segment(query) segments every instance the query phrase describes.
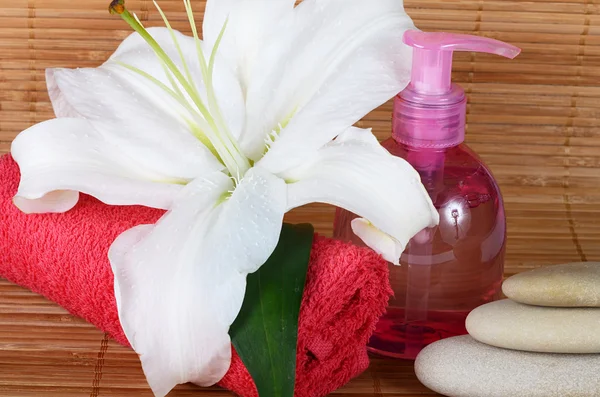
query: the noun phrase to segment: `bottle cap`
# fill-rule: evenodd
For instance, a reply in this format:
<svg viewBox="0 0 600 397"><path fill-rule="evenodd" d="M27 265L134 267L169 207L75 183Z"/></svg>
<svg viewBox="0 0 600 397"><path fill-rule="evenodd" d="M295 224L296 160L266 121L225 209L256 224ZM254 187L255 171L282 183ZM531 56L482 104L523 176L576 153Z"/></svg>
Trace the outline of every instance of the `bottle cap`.
<svg viewBox="0 0 600 397"><path fill-rule="evenodd" d="M430 33L411 30L404 33L403 42L407 45L413 47L413 59L410 85L396 98L394 114L394 137L397 141L413 147L446 148L460 144L464 139L466 119L466 99L463 89L451 82L453 51L471 51L495 54L513 59L520 53L520 49L507 43L483 37L460 34L442 33Z"/></svg>

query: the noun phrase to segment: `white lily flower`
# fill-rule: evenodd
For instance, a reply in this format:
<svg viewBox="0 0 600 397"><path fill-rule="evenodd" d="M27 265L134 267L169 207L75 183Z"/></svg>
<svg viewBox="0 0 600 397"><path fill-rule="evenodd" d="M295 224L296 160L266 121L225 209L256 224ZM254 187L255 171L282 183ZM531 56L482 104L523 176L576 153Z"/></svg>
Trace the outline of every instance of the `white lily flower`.
<svg viewBox="0 0 600 397"><path fill-rule="evenodd" d="M156 225L141 225L120 235L110 248L109 257L115 277L115 292L121 324L133 348L139 355L148 381L156 396L164 396L177 384L191 382L205 386L218 382L229 369L231 354L229 327L237 316L244 297L246 276L266 262L277 244L285 212L311 202L328 203L348 209L365 219L355 222L355 232L388 260L396 262L409 239L422 229L437 224L437 214L414 168L385 152L370 131L351 126L404 88L409 80L411 51L401 43L403 32L414 27L400 0L306 0L295 8L293 0L208 0L204 22L204 42L199 41L189 0L184 0L195 37L185 36L168 28L145 29L117 0L112 7L138 31L125 40L107 62L95 69L54 69L47 72L48 88L57 118L32 127L15 138L11 151L23 174L14 203L25 213L65 212L77 203L79 191L112 205L141 205L169 210Z"/></svg>

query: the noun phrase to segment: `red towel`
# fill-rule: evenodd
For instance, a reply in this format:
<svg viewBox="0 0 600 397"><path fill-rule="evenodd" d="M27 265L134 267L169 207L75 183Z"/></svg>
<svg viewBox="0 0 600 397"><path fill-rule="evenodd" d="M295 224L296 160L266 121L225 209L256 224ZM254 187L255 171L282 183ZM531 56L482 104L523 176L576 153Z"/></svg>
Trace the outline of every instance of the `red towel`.
<svg viewBox="0 0 600 397"><path fill-rule="evenodd" d="M64 214L27 215L20 212L12 203L19 181L19 168L9 155L0 158L0 276L41 294L108 333L123 345L129 345L118 320L113 288L113 275L107 259L107 251L113 240L122 232L138 224L154 223L164 212L139 206L131 207L108 206L84 194L75 208ZM365 344L373 331L378 318L384 311L392 291L389 286L387 264L369 249L362 249L316 235L313 246L301 310L298 343L296 396L307 397L323 396L340 387L365 370L369 364ZM253 381L235 351L231 368L220 384L244 397L256 397L257 393Z"/></svg>

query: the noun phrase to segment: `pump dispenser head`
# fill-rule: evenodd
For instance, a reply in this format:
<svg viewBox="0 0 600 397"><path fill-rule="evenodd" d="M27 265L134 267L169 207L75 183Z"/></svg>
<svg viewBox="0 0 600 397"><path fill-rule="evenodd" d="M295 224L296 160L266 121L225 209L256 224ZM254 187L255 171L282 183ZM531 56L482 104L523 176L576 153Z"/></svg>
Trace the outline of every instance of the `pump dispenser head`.
<svg viewBox="0 0 600 397"><path fill-rule="evenodd" d="M467 35L443 33L428 33L412 30L405 33L403 42L409 46L413 47L413 56L411 82L413 89L425 95L440 95L451 91L452 60L454 51L469 51L494 54L513 59L520 53L520 49L509 44L483 37Z"/></svg>
<svg viewBox="0 0 600 397"><path fill-rule="evenodd" d="M429 33L412 30L404 33L403 42L413 48L411 83L396 99L394 115L394 137L397 141L413 147L445 148L459 144L464 140L466 111L466 100L463 89L451 83L453 51L469 51L489 53L513 59L520 53L520 49L507 43L483 37L459 34L441 33Z"/></svg>

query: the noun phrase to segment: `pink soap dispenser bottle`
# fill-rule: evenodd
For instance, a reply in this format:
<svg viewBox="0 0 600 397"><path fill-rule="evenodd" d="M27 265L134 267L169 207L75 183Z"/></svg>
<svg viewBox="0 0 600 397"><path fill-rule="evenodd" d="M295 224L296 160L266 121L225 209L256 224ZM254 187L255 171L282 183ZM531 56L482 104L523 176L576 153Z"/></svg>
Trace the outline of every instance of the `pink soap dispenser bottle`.
<svg viewBox="0 0 600 397"><path fill-rule="evenodd" d="M401 266L390 265L390 277L395 296L391 301L387 312L381 319L368 345L371 352L391 357L413 359L426 345L441 339L466 333L465 318L471 310L500 297L503 277L506 231L504 208L499 188L490 171L471 149L464 144L466 112L466 98L463 88L451 83L452 56L454 51L473 51L497 54L512 59L520 53L519 48L491 39L466 35L409 31L404 35L404 43L414 48L411 84L395 98L393 121L393 136L382 144L388 151L407 160L418 172L440 215L440 225L421 232L410 241L400 260ZM351 222L357 215L338 208L334 228L334 235L341 239L364 245L351 231Z"/></svg>

